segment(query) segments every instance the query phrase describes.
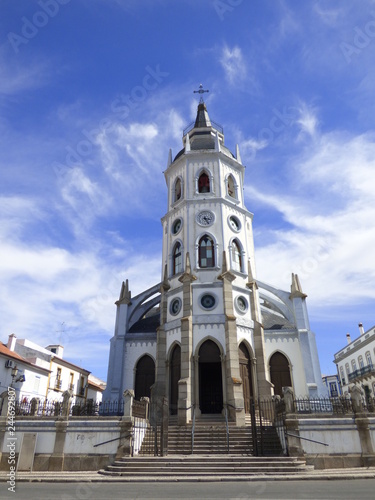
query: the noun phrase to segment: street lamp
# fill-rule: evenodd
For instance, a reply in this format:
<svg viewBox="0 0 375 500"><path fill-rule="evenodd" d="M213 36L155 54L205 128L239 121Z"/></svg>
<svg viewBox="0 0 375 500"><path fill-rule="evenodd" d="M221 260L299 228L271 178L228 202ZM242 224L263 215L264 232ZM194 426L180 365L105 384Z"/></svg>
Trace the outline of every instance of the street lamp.
<svg viewBox="0 0 375 500"><path fill-rule="evenodd" d="M18 369L16 364L12 369L11 372L12 381L11 383L11 387L13 387L15 377L16 377L18 373Z"/></svg>

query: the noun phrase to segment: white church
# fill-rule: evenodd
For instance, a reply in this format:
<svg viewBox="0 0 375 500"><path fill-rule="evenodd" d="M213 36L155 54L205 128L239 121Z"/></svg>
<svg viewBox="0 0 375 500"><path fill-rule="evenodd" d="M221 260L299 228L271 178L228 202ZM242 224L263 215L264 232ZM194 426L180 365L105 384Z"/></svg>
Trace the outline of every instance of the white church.
<svg viewBox="0 0 375 500"><path fill-rule="evenodd" d="M178 424L183 425L191 421L193 408L197 419L206 414L220 414L226 408L232 421L241 426L250 410L251 399L282 395L283 387L292 387L296 396L316 397L326 395L326 389L323 385L314 333L310 329L306 300L297 275L291 274L291 291L283 291L259 280L256 275L252 226L253 214L245 208L243 191L245 168L242 164L238 145L234 155L225 145L223 128L210 119L200 88L201 98L194 123L183 131L183 148L174 158L170 150L165 177L167 188L167 212L162 218L163 249L161 282L135 297L131 296L128 281L123 282L118 302L114 336L111 340L107 384L103 400L120 400L125 389L134 390L136 397L168 398L170 414L177 414Z"/></svg>

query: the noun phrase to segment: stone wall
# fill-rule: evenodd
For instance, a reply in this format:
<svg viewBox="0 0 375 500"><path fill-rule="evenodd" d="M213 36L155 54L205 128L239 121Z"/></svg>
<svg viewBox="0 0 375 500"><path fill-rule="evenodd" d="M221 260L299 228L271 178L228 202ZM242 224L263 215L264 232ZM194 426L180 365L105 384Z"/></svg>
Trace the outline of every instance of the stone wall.
<svg viewBox="0 0 375 500"><path fill-rule="evenodd" d="M92 417L84 419L80 417L71 417L67 420L62 418L17 417L14 435L10 434L5 417L0 417L0 469L8 472L10 465L10 453L15 451L17 462L24 442L29 441L23 436L35 434L35 450L27 449L28 459L34 471L83 470L97 470L106 466L113 461L121 443L120 434L124 436L124 419L120 417ZM34 459L29 458L34 452Z"/></svg>
<svg viewBox="0 0 375 500"><path fill-rule="evenodd" d="M346 411L342 405L343 414L339 415L337 407L335 411L334 404L327 404L324 412L311 413L305 415L298 413L298 406L291 388L284 388L285 416L285 426L289 455L304 457L309 465L313 465L318 469L357 467L375 467L375 414L364 406L359 389L355 387L351 394L350 410ZM310 400L310 407L314 412L320 404L318 400ZM307 402L302 402L304 411L307 411Z"/></svg>

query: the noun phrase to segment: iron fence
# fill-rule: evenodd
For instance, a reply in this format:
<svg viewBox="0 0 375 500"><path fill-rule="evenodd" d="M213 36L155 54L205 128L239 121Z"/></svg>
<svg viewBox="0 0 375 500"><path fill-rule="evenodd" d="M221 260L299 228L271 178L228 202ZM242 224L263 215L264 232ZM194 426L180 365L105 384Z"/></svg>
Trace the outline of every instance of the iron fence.
<svg viewBox="0 0 375 500"><path fill-rule="evenodd" d="M123 415L124 409L124 404L123 400L116 400L99 402L91 400L69 403L69 411L64 412L65 408L62 401L57 401L33 399L30 401L17 401L15 404L15 415L20 416L51 417L58 417L64 414L68 414L70 416L83 416L87 417L94 416L119 416Z"/></svg>
<svg viewBox="0 0 375 500"><path fill-rule="evenodd" d="M353 412L352 402L350 399L342 398L296 398L294 401L295 412L299 414L311 414L315 413L336 414L345 414Z"/></svg>

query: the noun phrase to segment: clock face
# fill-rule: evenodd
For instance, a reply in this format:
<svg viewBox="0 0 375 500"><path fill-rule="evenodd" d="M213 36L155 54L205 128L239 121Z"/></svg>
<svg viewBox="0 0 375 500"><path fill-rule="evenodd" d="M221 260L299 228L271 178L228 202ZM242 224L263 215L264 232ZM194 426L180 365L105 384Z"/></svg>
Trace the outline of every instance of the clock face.
<svg viewBox="0 0 375 500"><path fill-rule="evenodd" d="M177 234L180 230L182 226L182 221L181 219L177 219L173 224L172 227L172 232L173 234Z"/></svg>
<svg viewBox="0 0 375 500"><path fill-rule="evenodd" d="M232 229L237 232L240 230L240 223L236 216L231 216L229 219L229 224L231 228Z"/></svg>
<svg viewBox="0 0 375 500"><path fill-rule="evenodd" d="M201 304L204 309L212 309L215 307L216 301L215 297L213 295L209 294L204 294L201 298L200 300Z"/></svg>
<svg viewBox="0 0 375 500"><path fill-rule="evenodd" d="M215 218L213 213L209 211L202 211L197 215L196 219L199 224L203 226L207 226L211 225L214 222Z"/></svg>

